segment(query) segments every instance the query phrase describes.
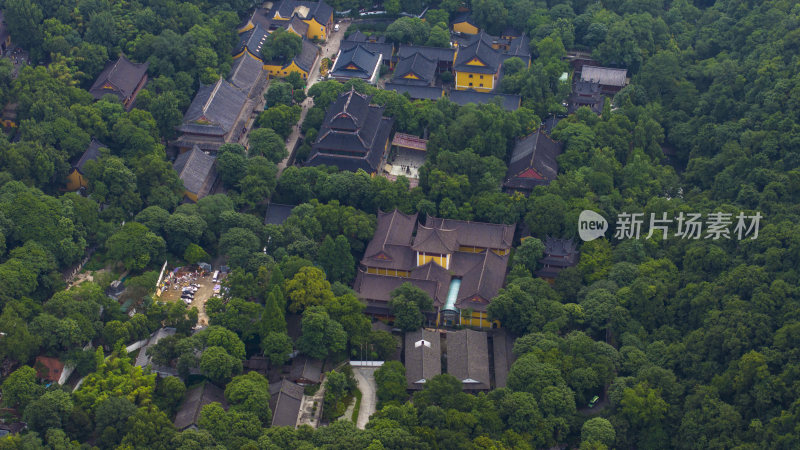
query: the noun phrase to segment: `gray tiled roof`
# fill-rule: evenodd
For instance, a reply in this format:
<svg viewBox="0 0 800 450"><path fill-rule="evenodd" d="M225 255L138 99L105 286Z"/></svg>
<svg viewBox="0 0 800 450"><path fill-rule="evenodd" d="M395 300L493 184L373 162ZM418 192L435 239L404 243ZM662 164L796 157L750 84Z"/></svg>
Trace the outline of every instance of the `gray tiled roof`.
<svg viewBox="0 0 800 450"><path fill-rule="evenodd" d="M317 2L290 0L284 0L277 6L276 10L282 18L287 18L293 15L295 10L299 7L303 7L308 8L308 14L303 19L315 18L321 24L327 24L333 13L333 8L322 1Z"/></svg>
<svg viewBox="0 0 800 450"><path fill-rule="evenodd" d="M266 41L269 35L269 31L257 24L253 28L241 34L239 43L232 53L237 55L246 49L255 56L261 58L261 54L262 48Z"/></svg>
<svg viewBox="0 0 800 450"><path fill-rule="evenodd" d="M217 82L211 85L201 85L196 95L184 116L183 124L178 131L201 134L224 135L231 131L241 111L247 103L247 94L228 82L220 78Z"/></svg>
<svg viewBox="0 0 800 450"><path fill-rule="evenodd" d="M184 400L179 409L174 422L175 427L179 430L183 430L193 425L196 426L203 406L215 402L220 403L226 411L228 406L223 390L209 382L205 382L202 384L194 387L186 392Z"/></svg>
<svg viewBox="0 0 800 450"><path fill-rule="evenodd" d="M562 145L554 141L541 131L537 131L519 140L515 146L509 164L504 187L515 189L531 190L538 185L546 185L557 177L558 171L557 157L561 154ZM524 176L530 169L534 170L531 176Z"/></svg>
<svg viewBox="0 0 800 450"><path fill-rule="evenodd" d="M472 20L471 11L462 11L460 12L456 12L453 17L450 24L455 24L465 22L469 23L474 25L475 22Z"/></svg>
<svg viewBox="0 0 800 450"><path fill-rule="evenodd" d="M385 90L391 90L401 94L408 93L411 99L418 99L437 100L443 96L443 90L441 87L431 86L418 86L403 84L386 83L384 87Z"/></svg>
<svg viewBox="0 0 800 450"><path fill-rule="evenodd" d="M304 355L300 355L293 358L290 373L290 379L297 381L305 381L313 383L319 383L321 380L323 362L319 360L308 357Z"/></svg>
<svg viewBox="0 0 800 450"><path fill-rule="evenodd" d="M451 90L449 93L450 100L459 105L466 105L470 103L479 104L484 104L489 103L496 97L500 97L502 101L502 105L505 110L513 111L519 108L521 100L521 97L517 95L496 93L492 92L487 93L474 91L475 90Z"/></svg>
<svg viewBox="0 0 800 450"><path fill-rule="evenodd" d="M431 228L419 225L412 248L415 252L438 254L442 255L452 253L458 249L457 234L455 230L443 228Z"/></svg>
<svg viewBox="0 0 800 450"><path fill-rule="evenodd" d="M536 275L545 278L555 278L562 269L574 266L578 263L579 255L576 242L570 239L563 239L547 236L544 243L545 247L544 257L538 261L544 267L536 272Z"/></svg>
<svg viewBox="0 0 800 450"><path fill-rule="evenodd" d="M394 269L404 269L413 264L415 255L410 249L414 229L417 219L417 214L406 215L395 209L392 213L378 212L377 225L373 238L369 243L364 254L363 264L373 267L380 267Z"/></svg>
<svg viewBox="0 0 800 450"><path fill-rule="evenodd" d="M504 249L511 249L515 226L513 225L497 224L437 218L429 216L426 219L426 226L456 230L458 243L462 246L473 246L481 248Z"/></svg>
<svg viewBox="0 0 800 450"><path fill-rule="evenodd" d="M186 190L197 195L198 199L207 196L217 178L217 174L215 166L216 158L205 153L196 146L190 150L182 153L177 157L173 166L183 183Z"/></svg>
<svg viewBox="0 0 800 450"><path fill-rule="evenodd" d="M419 52L413 53L413 55L399 59L396 65L392 79L393 83L400 84L419 85L423 86L432 85L435 80L435 75L437 66L437 62L427 57ZM415 76L419 79L414 79L402 78L410 74Z"/></svg>
<svg viewBox="0 0 800 450"><path fill-rule="evenodd" d="M382 62L387 62L391 60L393 53L393 46L391 43L381 42L366 42L345 40L341 42L340 50L344 51L352 49L358 46L360 46L374 53L381 53Z"/></svg>
<svg viewBox="0 0 800 450"><path fill-rule="evenodd" d="M390 214L380 212L375 234L369 244L361 263L362 267L405 271L409 272L406 278L366 273L362 270L358 273L354 289L369 305L386 304L390 299L390 292L405 282L418 286L429 294L437 307L445 304L452 278L457 277L462 279L455 306L483 311L503 285L509 255L499 256L490 249L510 250L514 232L514 225L478 223L428 217L425 226L416 226L416 238L411 245L412 226L416 225L415 216L407 216L397 212ZM417 267L416 250L439 254L450 254L450 265L447 270L432 261ZM473 253L471 247L486 249L479 253ZM468 247L467 251L461 251L460 246Z"/></svg>
<svg viewBox="0 0 800 450"><path fill-rule="evenodd" d="M502 58L500 52L491 47L491 43L484 39L485 35L481 34L472 43L466 46L459 48L454 64L454 70L475 73L493 74L498 72ZM467 63L477 58L486 66L467 65Z"/></svg>
<svg viewBox="0 0 800 450"><path fill-rule="evenodd" d="M490 390L489 356L488 351L487 333L468 329L448 333L446 337L447 359L447 372L462 381L464 390Z"/></svg>
<svg viewBox="0 0 800 450"><path fill-rule="evenodd" d="M111 93L115 94L121 99L129 98L134 92L136 88L146 74L146 72L149 66L149 62L141 63L134 63L121 54L117 61L112 62L108 62L92 86L89 91L96 99L100 99L106 94ZM113 85L115 89L111 90L102 88L107 84Z"/></svg>
<svg viewBox="0 0 800 450"><path fill-rule="evenodd" d="M515 360L515 356L512 351L513 343L513 339L502 329L492 330L492 341L495 383L495 389L499 388L506 387L508 374L512 365Z"/></svg>
<svg viewBox="0 0 800 450"><path fill-rule="evenodd" d="M273 203L267 204L267 211L265 217L265 224L274 224L278 225L283 224L290 215L295 206Z"/></svg>
<svg viewBox="0 0 800 450"><path fill-rule="evenodd" d="M381 55L367 49L362 44L358 44L354 47L347 50L341 50L333 67L330 72L330 76L337 77L370 79L372 76L377 65L381 59ZM356 69L349 69L352 65Z"/></svg>
<svg viewBox="0 0 800 450"><path fill-rule="evenodd" d="M83 174L82 170L87 161L93 160L96 161L100 155L100 148L108 147L95 139L93 137L91 141L87 148L73 167Z"/></svg>
<svg viewBox="0 0 800 450"><path fill-rule="evenodd" d="M146 354L146 350L156 345L159 341L165 337L173 335L176 333L176 329L171 327L162 327L154 332L148 339L146 345L141 348L135 362L135 366L144 367L151 363L151 357Z"/></svg>
<svg viewBox="0 0 800 450"><path fill-rule="evenodd" d="M436 298L439 287L436 280L429 280L413 278L405 278L390 276L371 274L362 271L358 271L354 285L354 289L357 293L359 298L375 303L380 303L386 306L391 298L391 292L398 288L403 284L407 282L423 290L432 298Z"/></svg>
<svg viewBox="0 0 800 450"><path fill-rule="evenodd" d="M502 287L504 282L508 263L508 255L500 256L490 250L477 254L459 254L451 270L462 277L462 282L457 297L456 306L461 309L467 308L478 311L485 311L491 301Z"/></svg>
<svg viewBox="0 0 800 450"><path fill-rule="evenodd" d="M319 53L319 48L309 40L303 37L301 52L294 58L295 63L303 70L310 73L312 67Z"/></svg>
<svg viewBox="0 0 800 450"><path fill-rule="evenodd" d="M452 64L454 59L455 49L448 48L421 46L402 45L398 47L397 58L399 60L406 57L411 56L416 53L420 53L429 59L439 62L448 62Z"/></svg>
<svg viewBox="0 0 800 450"><path fill-rule="evenodd" d="M243 56L235 60L228 78L234 86L247 93L252 93L255 87L257 87L264 78L263 62L247 55Z"/></svg>
<svg viewBox="0 0 800 450"><path fill-rule="evenodd" d="M309 24L305 22L298 16L293 16L292 19L282 24L282 28L287 29L290 27L295 31L302 37L306 37L309 26Z"/></svg>
<svg viewBox="0 0 800 450"><path fill-rule="evenodd" d="M407 383L408 389L415 390L421 390L426 382L435 376L441 374L441 352L440 337L439 333L423 329L417 331L405 333L405 363Z"/></svg>
<svg viewBox="0 0 800 450"><path fill-rule="evenodd" d="M601 85L614 86L622 87L626 84L627 69L622 69L612 68L583 65L581 73L581 80L597 82Z"/></svg>
<svg viewBox="0 0 800 450"><path fill-rule="evenodd" d="M353 90L341 94L329 108L317 139L312 146L312 153L306 164L314 166L319 165L331 165L343 170L355 171L361 169L371 173L377 171L391 132L393 119L383 117L384 107L369 104L370 98Z"/></svg>
<svg viewBox="0 0 800 450"><path fill-rule="evenodd" d="M279 382L270 384L270 399L269 406L273 413L271 425L274 427L281 426L295 426L299 415L304 389L302 386L284 379Z"/></svg>

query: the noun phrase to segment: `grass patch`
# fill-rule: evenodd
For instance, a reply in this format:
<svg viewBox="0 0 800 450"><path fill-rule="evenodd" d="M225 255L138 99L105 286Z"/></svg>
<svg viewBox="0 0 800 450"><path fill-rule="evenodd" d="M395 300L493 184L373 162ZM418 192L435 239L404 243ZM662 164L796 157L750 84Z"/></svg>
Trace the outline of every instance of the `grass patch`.
<svg viewBox="0 0 800 450"><path fill-rule="evenodd" d="M356 402L353 411L351 418L351 419L353 423L357 423L357 420L359 413L362 396L363 395L359 389L355 389L353 393Z"/></svg>

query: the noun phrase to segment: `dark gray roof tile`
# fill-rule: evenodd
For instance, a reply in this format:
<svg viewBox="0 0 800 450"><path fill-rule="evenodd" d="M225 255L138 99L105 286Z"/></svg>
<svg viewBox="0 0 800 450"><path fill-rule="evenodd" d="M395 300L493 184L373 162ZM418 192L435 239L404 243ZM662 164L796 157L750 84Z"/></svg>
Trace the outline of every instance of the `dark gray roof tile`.
<svg viewBox="0 0 800 450"><path fill-rule="evenodd" d="M281 426L289 426L294 427L297 422L304 393L304 387L285 379L279 382L270 384L270 399L269 406L273 413L271 425L274 427Z"/></svg>
<svg viewBox="0 0 800 450"><path fill-rule="evenodd" d="M174 167L179 177L183 181L185 189L197 195L198 199L208 195L217 177L217 174L215 166L216 158L205 153L196 146L190 150L180 154L175 160Z"/></svg>
<svg viewBox="0 0 800 450"><path fill-rule="evenodd" d="M451 332L446 335L447 360L447 372L462 381L464 390L490 390L490 383L488 342L486 333L469 329Z"/></svg>
<svg viewBox="0 0 800 450"><path fill-rule="evenodd" d="M215 402L220 403L226 411L228 408L228 404L224 396L224 391L218 387L208 382L204 382L203 384L193 387L186 392L184 399L176 416L174 423L175 427L179 430L183 430L193 425L196 426L203 406Z"/></svg>
<svg viewBox="0 0 800 450"><path fill-rule="evenodd" d="M131 97L138 85L146 75L146 72L149 66L148 62L138 64L131 61L121 54L117 61L112 62L108 62L92 86L89 91L96 99L100 99L106 94L110 93L115 94L122 100Z"/></svg>
<svg viewBox="0 0 800 450"><path fill-rule="evenodd" d="M405 336L405 363L407 383L408 390L419 390L423 389L426 382L435 376L441 374L441 351L440 336L438 332L423 329L413 332L408 332Z"/></svg>
<svg viewBox="0 0 800 450"><path fill-rule="evenodd" d="M431 86L418 86L403 84L386 83L384 87L385 90L391 90L401 94L408 93L411 99L418 99L437 100L443 96L443 90L441 87Z"/></svg>

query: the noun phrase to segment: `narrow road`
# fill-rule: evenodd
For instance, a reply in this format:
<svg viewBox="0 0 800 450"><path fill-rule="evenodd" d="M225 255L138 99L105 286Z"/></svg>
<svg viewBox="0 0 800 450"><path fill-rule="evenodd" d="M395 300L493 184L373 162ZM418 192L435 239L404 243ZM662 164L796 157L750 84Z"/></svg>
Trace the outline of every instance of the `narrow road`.
<svg viewBox="0 0 800 450"><path fill-rule="evenodd" d="M369 420L370 416L376 412L377 398L376 392L377 388L374 375L376 368L372 367L354 367L353 370L359 390L363 393L356 425L360 429L364 429Z"/></svg>
<svg viewBox="0 0 800 450"><path fill-rule="evenodd" d="M344 37L345 32L349 26L350 22L343 22L339 24L340 27L339 31L331 32L329 38L321 48L320 54L312 68L307 81L306 91L319 81L320 65L323 58L333 58L339 50L340 44ZM293 129L286 142L287 151L290 152L288 156L278 164L278 172L277 177L279 178L289 162L294 157L293 153L296 144L300 136L300 127L304 120L309 109L313 107L313 99L309 97L301 105L302 108L300 118L297 124Z"/></svg>

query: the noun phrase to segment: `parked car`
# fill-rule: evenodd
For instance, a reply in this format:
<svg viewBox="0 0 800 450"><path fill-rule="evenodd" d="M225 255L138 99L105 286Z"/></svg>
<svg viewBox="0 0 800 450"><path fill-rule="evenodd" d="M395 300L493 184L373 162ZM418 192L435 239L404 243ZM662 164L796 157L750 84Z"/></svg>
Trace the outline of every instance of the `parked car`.
<svg viewBox="0 0 800 450"><path fill-rule="evenodd" d="M338 32L339 30L339 24L335 24L334 27L334 32Z"/></svg>

